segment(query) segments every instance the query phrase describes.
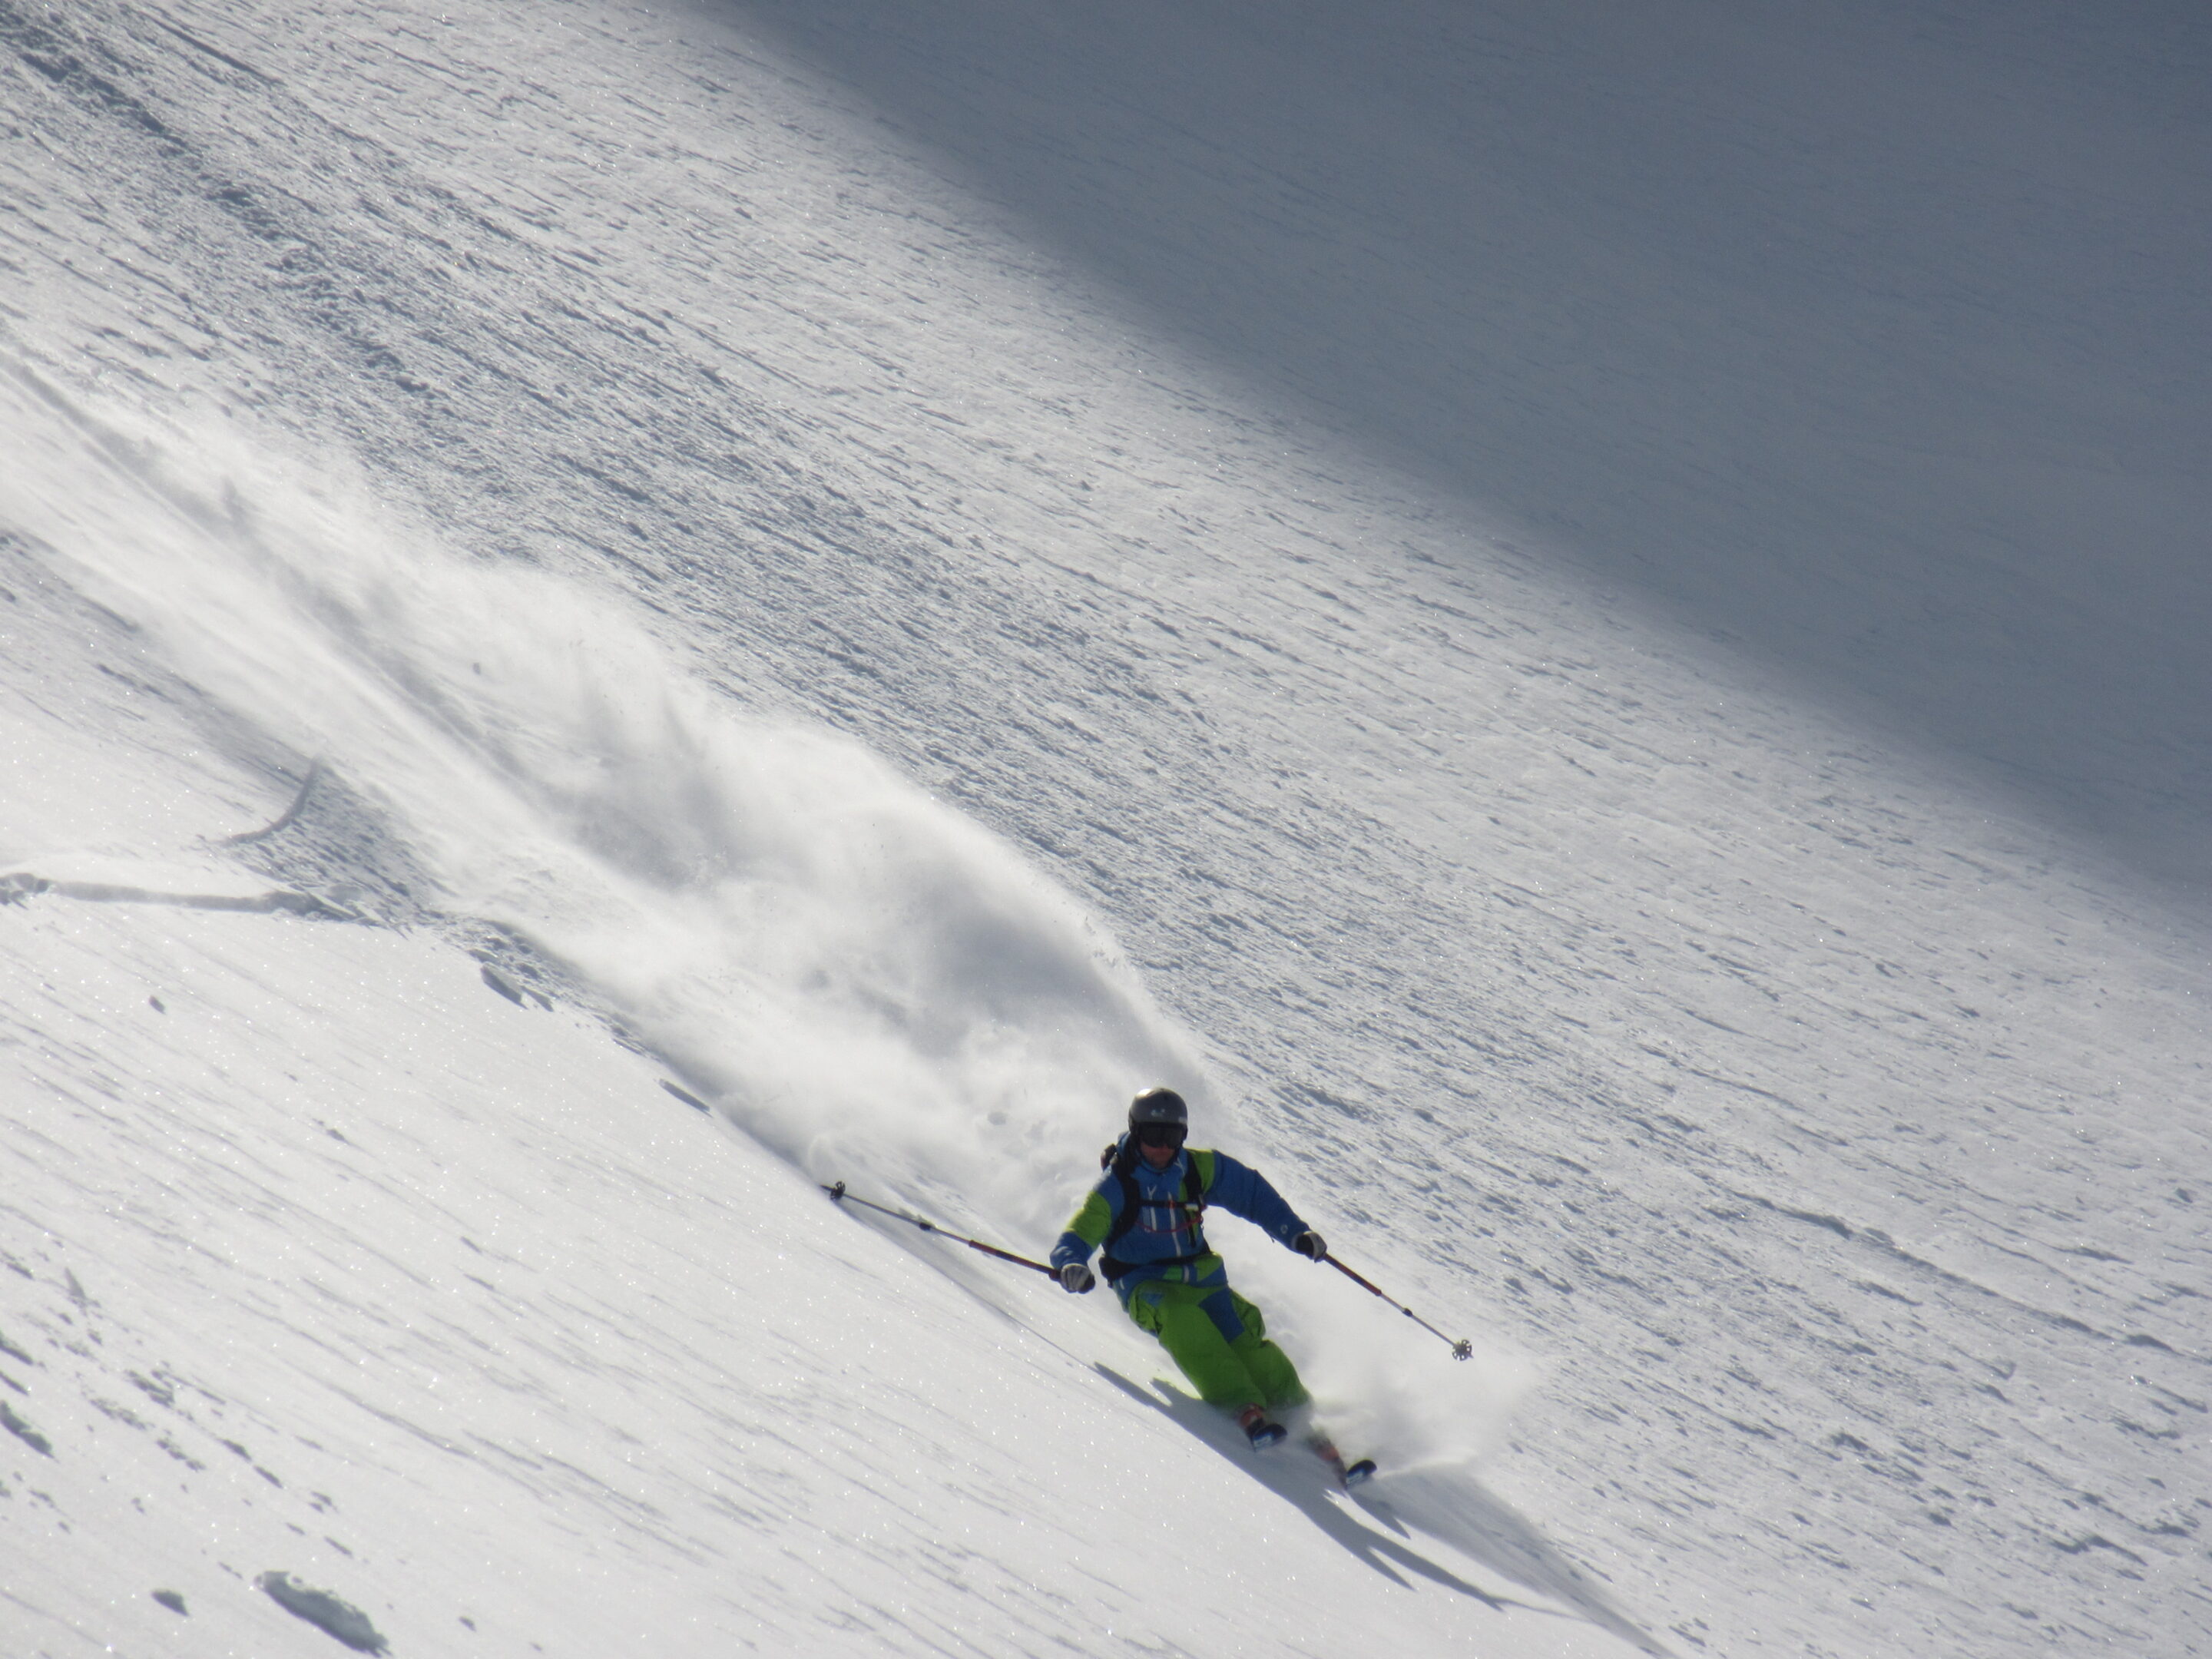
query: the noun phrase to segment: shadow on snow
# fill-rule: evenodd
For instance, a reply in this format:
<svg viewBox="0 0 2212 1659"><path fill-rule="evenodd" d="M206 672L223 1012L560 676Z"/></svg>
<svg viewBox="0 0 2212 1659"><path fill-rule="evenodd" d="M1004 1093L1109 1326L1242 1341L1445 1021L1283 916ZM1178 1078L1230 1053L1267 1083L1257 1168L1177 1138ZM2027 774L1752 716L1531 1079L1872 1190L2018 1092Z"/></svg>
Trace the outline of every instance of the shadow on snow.
<svg viewBox="0 0 2212 1659"><path fill-rule="evenodd" d="M1464 1470L1430 1469L1386 1473L1351 1495L1342 1493L1320 1462L1291 1449L1255 1456L1214 1408L1161 1381L1150 1391L1101 1363L1095 1371L1129 1398L1168 1417L1241 1471L1304 1513L1320 1530L1376 1571L1403 1588L1412 1574L1500 1611L1512 1607L1558 1616L1558 1610L1493 1595L1410 1547L1414 1533L1425 1534L1650 1654L1666 1650L1621 1613L1525 1520Z"/></svg>

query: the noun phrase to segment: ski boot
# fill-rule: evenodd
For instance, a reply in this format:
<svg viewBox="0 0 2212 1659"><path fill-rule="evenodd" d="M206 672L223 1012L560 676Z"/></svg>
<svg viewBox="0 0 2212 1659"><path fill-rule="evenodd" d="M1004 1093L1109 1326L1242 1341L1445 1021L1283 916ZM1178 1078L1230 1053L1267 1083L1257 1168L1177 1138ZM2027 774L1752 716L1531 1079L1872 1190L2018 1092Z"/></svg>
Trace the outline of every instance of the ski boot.
<svg viewBox="0 0 2212 1659"><path fill-rule="evenodd" d="M1348 1491L1362 1485L1375 1475L1377 1468L1372 1459L1362 1459L1347 1466L1340 1451L1328 1436L1317 1432L1309 1436L1307 1442L1309 1448L1334 1472L1342 1486Z"/></svg>
<svg viewBox="0 0 2212 1659"><path fill-rule="evenodd" d="M1273 1448L1285 1438L1286 1431L1283 1425L1269 1419L1262 1408L1255 1405L1244 1407L1237 1415L1237 1422L1245 1431L1254 1450L1264 1450Z"/></svg>

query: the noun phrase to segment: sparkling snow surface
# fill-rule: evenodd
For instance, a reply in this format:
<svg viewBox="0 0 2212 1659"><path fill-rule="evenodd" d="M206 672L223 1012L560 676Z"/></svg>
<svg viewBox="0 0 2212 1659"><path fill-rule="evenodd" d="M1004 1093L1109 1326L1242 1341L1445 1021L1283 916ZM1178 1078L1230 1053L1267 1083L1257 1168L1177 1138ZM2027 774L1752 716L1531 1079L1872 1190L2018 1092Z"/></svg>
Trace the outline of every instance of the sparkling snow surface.
<svg viewBox="0 0 2212 1659"><path fill-rule="evenodd" d="M2206 861L2212 751L2207 24L2194 9L2011 4L1376 7L835 1L0 4L0 1656L968 1654L1972 1656L2212 1653ZM1216 1237L1376 1484L1349 1498L1295 1449L1255 1459L1110 1304L825 1199L827 1181L1043 1255L1136 1086L1188 1090L1200 1137L1258 1164L1349 1261L1477 1350L1467 1365L1377 1301L1224 1217Z"/></svg>

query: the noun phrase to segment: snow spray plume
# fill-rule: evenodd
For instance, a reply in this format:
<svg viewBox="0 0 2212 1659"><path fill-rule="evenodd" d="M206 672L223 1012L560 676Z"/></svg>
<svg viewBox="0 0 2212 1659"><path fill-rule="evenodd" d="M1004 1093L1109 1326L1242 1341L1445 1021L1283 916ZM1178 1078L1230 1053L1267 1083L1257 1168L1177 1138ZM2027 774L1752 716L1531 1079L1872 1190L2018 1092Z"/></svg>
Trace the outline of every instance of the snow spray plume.
<svg viewBox="0 0 2212 1659"><path fill-rule="evenodd" d="M328 765L400 825L442 889L441 907L511 929L587 981L626 1025L759 1139L823 1178L849 1174L1009 1238L1049 1237L1095 1144L1097 1113L1137 1079L1167 1074L1203 1091L1191 1046L1157 1011L1103 929L996 837L928 796L856 743L798 720L740 706L685 673L623 598L586 580L454 556L327 459L309 473L281 466L205 419L185 439L137 412L99 412L22 371L0 377L0 433L24 462L0 479L0 514L64 557L76 584L139 626L179 670L270 737Z"/></svg>

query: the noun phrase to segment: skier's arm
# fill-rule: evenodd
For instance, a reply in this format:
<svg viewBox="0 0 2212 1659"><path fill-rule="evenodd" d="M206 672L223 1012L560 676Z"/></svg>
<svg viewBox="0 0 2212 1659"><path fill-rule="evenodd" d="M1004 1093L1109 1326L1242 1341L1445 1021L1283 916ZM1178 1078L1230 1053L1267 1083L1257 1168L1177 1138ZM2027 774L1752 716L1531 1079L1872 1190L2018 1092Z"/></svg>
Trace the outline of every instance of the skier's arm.
<svg viewBox="0 0 2212 1659"><path fill-rule="evenodd" d="M1056 1243L1049 1256L1050 1265L1056 1270L1071 1264L1086 1263L1093 1252L1104 1242L1114 1220L1112 1200L1103 1186L1091 1191Z"/></svg>
<svg viewBox="0 0 2212 1659"><path fill-rule="evenodd" d="M1206 1200L1259 1226L1285 1246L1294 1248L1297 1237L1309 1231L1306 1224L1261 1175L1224 1154L1214 1152L1214 1178L1206 1193Z"/></svg>

